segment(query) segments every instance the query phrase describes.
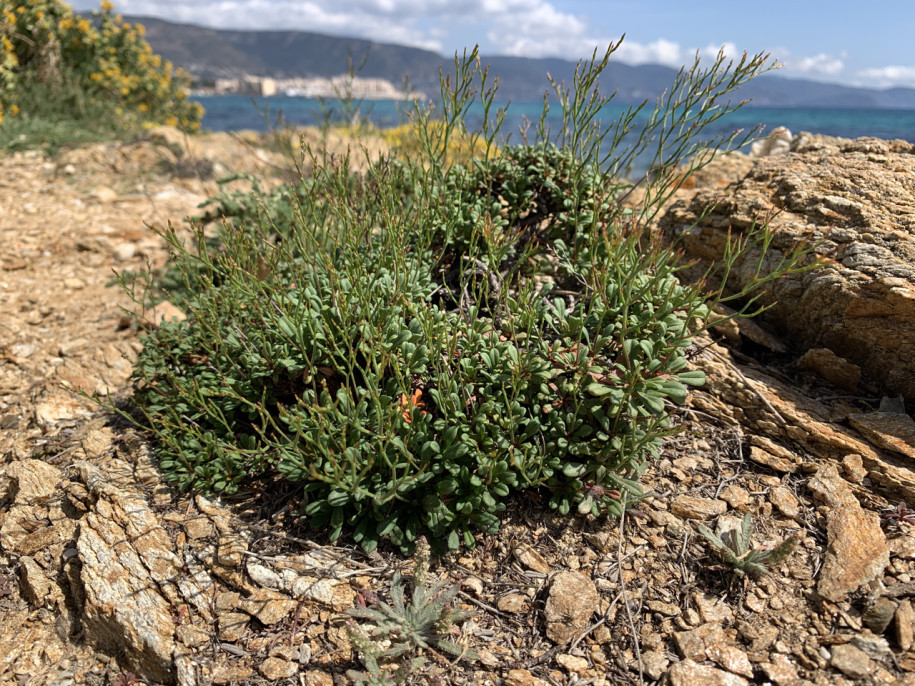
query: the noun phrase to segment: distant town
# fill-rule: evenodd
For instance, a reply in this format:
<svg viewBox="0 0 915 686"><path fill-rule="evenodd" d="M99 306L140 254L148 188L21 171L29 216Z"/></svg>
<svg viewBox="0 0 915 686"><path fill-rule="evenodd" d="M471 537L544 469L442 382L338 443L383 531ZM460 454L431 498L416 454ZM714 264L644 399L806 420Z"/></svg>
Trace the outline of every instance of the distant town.
<svg viewBox="0 0 915 686"><path fill-rule="evenodd" d="M350 97L361 99L392 100L404 100L424 97L422 93L408 92L387 80L376 78L364 78L342 75L330 78L314 77L276 78L248 75L235 78L198 79L194 82L192 92L196 95L212 95L233 94L260 97L271 97L276 96L321 98Z"/></svg>

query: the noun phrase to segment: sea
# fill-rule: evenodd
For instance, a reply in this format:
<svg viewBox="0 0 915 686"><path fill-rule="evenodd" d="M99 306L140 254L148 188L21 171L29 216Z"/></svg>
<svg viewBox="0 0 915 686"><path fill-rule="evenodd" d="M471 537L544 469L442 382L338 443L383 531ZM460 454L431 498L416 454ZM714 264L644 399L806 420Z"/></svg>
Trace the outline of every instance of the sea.
<svg viewBox="0 0 915 686"><path fill-rule="evenodd" d="M847 138L874 137L885 139L901 139L915 144L915 110L884 109L782 108L746 106L722 117L708 126L702 134L702 140L710 140L717 135L726 135L737 129L749 130L762 125L762 135L778 127L787 127L794 135L803 131ZM344 121L353 114L346 104L332 100L281 96L266 98L254 98L236 95L203 95L192 98L206 108L201 127L212 131L243 130L266 131L284 126L307 126ZM408 112L413 105L405 101L366 100L359 103L358 114L381 128L397 126L408 121ZM542 103L506 103L507 111L500 133L508 138L508 142L523 142L519 130L531 122L529 138L533 139L542 111ZM629 108L612 104L600 111L600 121L610 127ZM484 114L480 103L473 103L464 119L470 129L482 127ZM548 113L546 122L554 132L562 122L559 111L555 108ZM647 108L636 122L636 130L648 115Z"/></svg>
<svg viewBox="0 0 915 686"><path fill-rule="evenodd" d="M785 108L746 106L714 123L713 133L742 128L751 128L761 123L768 131L783 125L795 133L802 131L849 138L869 136L887 139L900 139L915 143L915 110L885 109ZM311 98L282 96L256 99L237 95L194 96L206 110L201 127L214 131L243 130L266 131L283 121L289 125L300 126L319 125L327 116L336 121L342 119L345 110L342 104L332 100L321 101ZM407 121L407 110L412 106L404 101L362 101L360 113L379 127L392 127ZM505 133L517 128L525 119L538 122L543 103L508 103L506 122L503 126ZM602 119L611 123L628 108L610 105L601 114ZM468 124L482 122L482 111L478 104L469 110ZM554 108L549 119L556 125L558 114Z"/></svg>

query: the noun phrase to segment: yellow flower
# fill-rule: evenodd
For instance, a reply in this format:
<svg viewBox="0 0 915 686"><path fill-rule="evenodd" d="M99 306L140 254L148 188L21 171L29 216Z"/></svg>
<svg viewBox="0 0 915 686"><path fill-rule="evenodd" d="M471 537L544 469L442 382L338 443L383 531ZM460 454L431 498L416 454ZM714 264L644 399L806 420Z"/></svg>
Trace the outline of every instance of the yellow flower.
<svg viewBox="0 0 915 686"><path fill-rule="evenodd" d="M19 105L14 104L10 106L10 113L12 117L16 117L19 114L20 110L18 106Z"/></svg>
<svg viewBox="0 0 915 686"><path fill-rule="evenodd" d="M108 12L112 11L114 7L113 3L108 0L102 0L100 7L103 12Z"/></svg>

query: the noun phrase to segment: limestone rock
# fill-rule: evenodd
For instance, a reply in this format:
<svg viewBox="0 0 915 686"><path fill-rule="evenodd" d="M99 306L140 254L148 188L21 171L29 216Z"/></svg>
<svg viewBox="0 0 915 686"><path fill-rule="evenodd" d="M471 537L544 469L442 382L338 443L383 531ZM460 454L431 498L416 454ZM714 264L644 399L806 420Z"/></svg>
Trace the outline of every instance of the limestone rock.
<svg viewBox="0 0 915 686"><path fill-rule="evenodd" d="M903 652L910 650L913 644L913 633L915 633L915 611L910 600L906 599L900 602L894 618L894 627L896 640Z"/></svg>
<svg viewBox="0 0 915 686"><path fill-rule="evenodd" d="M785 516L791 518L795 518L799 516L800 512L798 499L786 486L777 486L772 488L769 494L769 501Z"/></svg>
<svg viewBox="0 0 915 686"><path fill-rule="evenodd" d="M835 354L832 350L825 348L810 348L798 361L798 366L803 369L808 369L841 388L853 392L857 389L861 374L860 368Z"/></svg>
<svg viewBox="0 0 915 686"><path fill-rule="evenodd" d="M851 414L848 418L850 423L872 442L882 448L900 453L911 459L915 459L915 421L906 414L885 412Z"/></svg>
<svg viewBox="0 0 915 686"><path fill-rule="evenodd" d="M504 680L505 686L546 686L547 682L532 675L531 672L525 669L510 669L506 674Z"/></svg>
<svg viewBox="0 0 915 686"><path fill-rule="evenodd" d="M54 493L58 484L62 478L62 473L58 468L40 460L30 459L11 463L5 469L6 477L10 479L10 484L6 497L13 499L14 505L31 505L45 501Z"/></svg>
<svg viewBox="0 0 915 686"><path fill-rule="evenodd" d="M250 619L247 614L236 612L227 612L219 615L218 625L219 631L218 635L221 641L225 641L234 642L240 640L244 634L250 621Z"/></svg>
<svg viewBox="0 0 915 686"><path fill-rule="evenodd" d="M865 678L873 669L873 665L869 657L861 650L850 644L840 644L833 647L831 651L831 665L850 677L857 679Z"/></svg>
<svg viewBox="0 0 915 686"><path fill-rule="evenodd" d="M500 611L512 614L524 612L527 610L530 604L527 597L518 593L511 593L498 599L497 603L497 607Z"/></svg>
<svg viewBox="0 0 915 686"><path fill-rule="evenodd" d="M48 578L45 572L31 557L24 556L19 559L20 569L20 578L28 600L33 606L42 607L52 607L57 604L63 604L64 598L62 591L53 581Z"/></svg>
<svg viewBox="0 0 915 686"><path fill-rule="evenodd" d="M83 627L87 641L106 649L119 648L137 671L154 680L170 683L176 679L172 653L175 649L173 608L187 604L206 620L210 620L209 597L199 575L187 575L172 542L158 518L140 494L124 491L114 485L115 480L90 463L77 461L75 465L85 486L95 498L94 508L81 520L77 548L82 563L79 579L85 602L83 612ZM118 460L111 460L114 472L127 466L117 466Z"/></svg>
<svg viewBox="0 0 915 686"><path fill-rule="evenodd" d="M776 653L771 656L771 662L761 664L760 667L769 679L778 686L786 686L798 681L799 677L796 666L792 664L786 656Z"/></svg>
<svg viewBox="0 0 915 686"><path fill-rule="evenodd" d="M263 677L269 680L274 681L281 679L287 679L292 677L298 672L298 667L295 663L287 661L277 657L269 657L259 665L258 670Z"/></svg>
<svg viewBox="0 0 915 686"><path fill-rule="evenodd" d="M876 634L882 634L892 620L897 609L897 605L891 599L884 597L880 597L872 604L866 608L862 616L864 623Z"/></svg>
<svg viewBox="0 0 915 686"><path fill-rule="evenodd" d="M588 627L588 623L598 604L599 597L593 582L587 577L577 572L559 572L552 581L545 607L546 633L549 639L558 644L565 644L575 639Z"/></svg>
<svg viewBox="0 0 915 686"><path fill-rule="evenodd" d="M549 564L538 551L527 544L521 542L514 550L514 554L516 558L524 567L543 574L548 574L552 571Z"/></svg>
<svg viewBox="0 0 915 686"><path fill-rule="evenodd" d="M86 599L83 614L83 625L87 640L106 649L116 648L122 650L132 667L149 678L168 683L174 682L175 678L171 657L174 649L174 624L169 603L158 591L125 529L125 522L111 520L105 515L114 513L110 510L102 515L91 512L83 519L77 544L82 563L81 579Z"/></svg>
<svg viewBox="0 0 915 686"><path fill-rule="evenodd" d="M791 142L791 155L766 156L754 161L744 174L724 187L698 181L694 189L681 191L658 223L667 236L681 238L680 247L706 264L721 257L728 230L743 231L769 218L775 252L762 263L764 271L803 240L822 240L817 250L825 266L799 276L779 280L770 285L765 298L778 303L762 316L803 348L826 348L860 368L865 377L910 399L915 393L915 277L915 206L910 202L915 171L915 146L903 141L851 140L801 134ZM758 256L753 254L730 272L729 285L739 289L752 278ZM705 170L702 179L733 178L733 166L726 156L716 175L715 164Z"/></svg>
<svg viewBox="0 0 915 686"><path fill-rule="evenodd" d="M700 664L690 659L685 659L671 667L667 674L669 686L746 686L749 682L744 678L735 674L729 673L711 666Z"/></svg>
<svg viewBox="0 0 915 686"><path fill-rule="evenodd" d="M255 617L266 626L271 626L281 621L295 609L297 603L285 596L267 589L257 589L248 597L239 602L240 609Z"/></svg>
<svg viewBox="0 0 915 686"><path fill-rule="evenodd" d="M864 511L851 491L850 486L839 476L835 467L831 465L821 469L808 485L815 496L829 507L827 518L828 547L818 583L818 591L821 596L833 602L840 602L851 592L874 579L881 574L889 562L889 549L877 514Z"/></svg>
<svg viewBox="0 0 915 686"><path fill-rule="evenodd" d="M915 472L899 458L879 450L853 429L838 423L829 407L806 396L797 389L786 384L758 367L742 365L739 374L724 349L700 337L696 344L709 347L713 354L697 356L694 361L695 366L705 372L708 381L705 388L691 392L688 403L697 409L779 439L790 439L821 460L840 460L849 455L857 456L871 481L893 496L908 502L915 502ZM754 455L752 447L760 447L762 436L752 436L751 457ZM755 391L752 395L744 391L747 381L752 383ZM770 452L772 441L762 452L778 457Z"/></svg>
<svg viewBox="0 0 915 686"><path fill-rule="evenodd" d="M724 514L727 509L727 504L722 500L704 498L686 495L678 495L672 501L670 507L671 512L677 516L692 519L703 520L713 516Z"/></svg>
<svg viewBox="0 0 915 686"><path fill-rule="evenodd" d="M653 650L642 653L642 660L646 674L653 680L658 680L666 671L670 663L664 651L657 650Z"/></svg>
<svg viewBox="0 0 915 686"><path fill-rule="evenodd" d="M293 597L306 599L318 602L338 612L354 606L356 593L346 581L331 579L317 579L301 575L294 583L291 590Z"/></svg>

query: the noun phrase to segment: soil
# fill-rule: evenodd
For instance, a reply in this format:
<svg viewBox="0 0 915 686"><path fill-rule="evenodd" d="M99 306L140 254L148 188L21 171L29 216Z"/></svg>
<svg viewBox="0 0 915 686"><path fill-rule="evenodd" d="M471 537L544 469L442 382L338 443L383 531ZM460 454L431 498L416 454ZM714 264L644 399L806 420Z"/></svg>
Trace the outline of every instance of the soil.
<svg viewBox="0 0 915 686"><path fill-rule="evenodd" d="M138 308L112 281L116 273L162 263L167 256L158 231L171 222L177 227L217 190L213 172L244 171L275 179L288 164L267 139L219 134L188 143L166 135L160 140L88 146L49 157L37 151L0 155L0 471L0 529L0 685L156 683L125 639L99 631L106 609L96 596L84 537L99 523L87 518L104 498L139 497L165 533L164 545L184 560L197 559L209 585L208 607L170 600L179 668L165 680L202 684L351 684L345 671L362 668L347 634L346 607L389 597L394 570L411 575L414 562L385 549L368 556L347 542L334 546L295 523L282 490L249 491L220 504L171 491L155 471L154 449L125 419L79 393L126 401L132 360L141 348L138 329L124 312ZM432 560L431 575L460 586L456 604L475 613L454 632L480 659L468 662L428 649L408 682L438 684L745 684L913 684L913 525L898 498L875 487L858 459L816 457L794 442L758 438L754 429L694 403L676 411L675 420L684 428L642 478L651 494L620 521L554 514L534 495L511 504L498 535L478 535L476 549ZM772 374L808 397L866 412L876 410L880 399L853 398L793 366L791 357L744 340L733 353L706 340L696 359L718 354L734 368ZM738 576L697 531L699 522L720 530L738 526L745 512L752 514L754 548L795 539L794 553L760 577ZM885 545L889 560L871 578L825 579L855 569L854 549L841 551L837 501L821 494L834 487L847 490L861 507L860 520L877 528L877 548L858 552L876 558ZM22 505L23 479L11 487L10 466L36 459L61 472L46 495ZM276 579L289 569L334 583L331 598L298 594ZM96 467L109 485L93 487L86 473ZM59 531L71 527L44 546L35 532ZM276 613L250 605L261 593ZM830 595L828 581L856 587Z"/></svg>

